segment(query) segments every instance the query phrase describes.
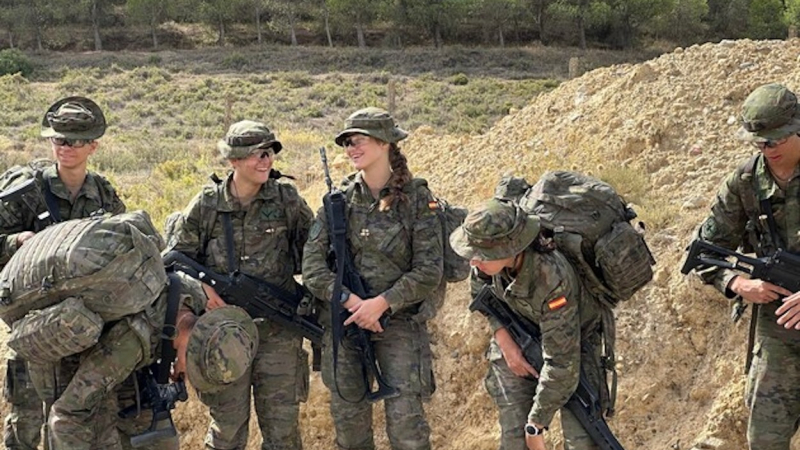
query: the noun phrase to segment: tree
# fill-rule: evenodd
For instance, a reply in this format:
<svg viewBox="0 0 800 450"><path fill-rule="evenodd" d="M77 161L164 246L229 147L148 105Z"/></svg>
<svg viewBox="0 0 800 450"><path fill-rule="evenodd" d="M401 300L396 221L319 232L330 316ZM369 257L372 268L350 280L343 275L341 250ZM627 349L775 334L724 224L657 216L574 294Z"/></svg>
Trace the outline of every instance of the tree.
<svg viewBox="0 0 800 450"><path fill-rule="evenodd" d="M787 24L795 27L800 29L800 0L786 0L786 9L785 20Z"/></svg>
<svg viewBox="0 0 800 450"><path fill-rule="evenodd" d="M748 10L748 24L747 31L748 37L756 39L770 39L785 38L787 31L787 26L785 20L785 9L782 0L751 0Z"/></svg>
<svg viewBox="0 0 800 450"><path fill-rule="evenodd" d="M393 16L398 27L409 29L409 33L429 35L436 48L442 47L444 43L444 37L461 19L466 17L472 7L470 2L462 0L398 0L393 6Z"/></svg>
<svg viewBox="0 0 800 450"><path fill-rule="evenodd" d="M217 45L221 46L225 46L225 40L226 26L234 20L236 10L240 3L235 0L201 0L197 10L200 19L206 23L216 27L218 31Z"/></svg>
<svg viewBox="0 0 800 450"><path fill-rule="evenodd" d="M696 42L705 35L707 25L703 22L709 11L707 0L664 0L668 5L662 14L654 15L649 28L658 36L684 45Z"/></svg>
<svg viewBox="0 0 800 450"><path fill-rule="evenodd" d="M127 0L126 7L129 16L135 22L148 24L150 28L152 42L154 50L158 48L158 39L157 32L158 26L170 18L174 10L175 2L170 0Z"/></svg>
<svg viewBox="0 0 800 450"><path fill-rule="evenodd" d="M487 30L489 35L496 33L497 41L500 47L504 47L506 32L509 28L509 25L514 23L514 18L520 16L524 11L524 7L520 0L475 0L472 6L472 15L481 19L481 22Z"/></svg>
<svg viewBox="0 0 800 450"><path fill-rule="evenodd" d="M296 33L296 26L300 16L308 11L310 6L307 0L271 0L270 9L275 13L275 17L280 18L285 20L289 27L291 45L296 46L298 45Z"/></svg>
<svg viewBox="0 0 800 450"><path fill-rule="evenodd" d="M577 35L579 47L583 49L586 49L586 37L587 17L589 16L590 0L557 0L548 6L547 12L553 17L572 24Z"/></svg>
<svg viewBox="0 0 800 450"><path fill-rule="evenodd" d="M351 24L355 27L357 40L359 48L366 48L365 32L365 28L375 20L381 7L382 0L330 0L329 3L332 16L337 23L344 25Z"/></svg>

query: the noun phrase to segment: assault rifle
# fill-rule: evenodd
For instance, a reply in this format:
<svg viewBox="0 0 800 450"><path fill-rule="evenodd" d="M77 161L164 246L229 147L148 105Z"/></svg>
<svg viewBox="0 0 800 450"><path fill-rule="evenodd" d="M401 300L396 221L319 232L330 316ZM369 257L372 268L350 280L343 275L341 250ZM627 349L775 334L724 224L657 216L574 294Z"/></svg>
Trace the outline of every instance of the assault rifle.
<svg viewBox="0 0 800 450"><path fill-rule="evenodd" d="M538 326L525 318L514 313L508 305L495 296L490 286L484 285L472 302L469 307L470 311L478 311L488 317L493 317L505 327L522 351L525 359L540 373L544 363L541 346L541 334ZM590 384L582 370L577 388L564 407L573 413L595 443L602 450L625 450L610 430L603 416L602 409L596 390Z"/></svg>
<svg viewBox="0 0 800 450"><path fill-rule="evenodd" d="M690 244L688 256L681 269L682 274L687 274L693 269L704 266L712 266L734 270L749 274L750 278L763 280L784 288L792 292L800 292L800 256L791 253L780 249L771 255L759 258L746 256L737 252L720 247L703 240L696 239Z"/></svg>
<svg viewBox="0 0 800 450"><path fill-rule="evenodd" d="M320 151L328 193L322 198L328 226L328 232L334 256L332 269L336 270L336 279L330 303L332 323L334 378L338 393L336 378L339 345L344 337L348 337L357 350L364 370L366 387L365 397L370 403L399 396L399 391L385 381L377 363L371 338L371 333L355 324L348 325L345 330L343 323L351 314L344 309L340 300L344 288L363 299L370 298L366 284L356 269L347 245L347 223L346 200L344 192L333 187L328 167L325 148L321 146ZM377 391L371 391L371 376L375 378L378 387ZM386 318L382 318L382 326Z"/></svg>
<svg viewBox="0 0 800 450"><path fill-rule="evenodd" d="M295 286L295 292L291 293L284 290L275 285L238 271L225 275L214 272L180 252L172 250L163 256L164 266L173 266L187 275L211 286L227 304L238 306L246 310L252 318L265 318L276 322L304 337L316 345L321 345L324 330L313 316L298 314L298 309L301 305L305 297L303 288L299 284Z"/></svg>
<svg viewBox="0 0 800 450"><path fill-rule="evenodd" d="M57 205L54 201L48 202L47 196L43 194L41 189L35 178L30 178L3 191L0 195L0 202L20 202L33 212L36 218L34 224L34 232L38 232L55 223L60 221L57 209ZM43 203L46 208L43 212L39 210L39 206Z"/></svg>
<svg viewBox="0 0 800 450"><path fill-rule="evenodd" d="M141 390L136 404L125 408L118 413L119 417L125 419L136 417L140 414L141 410L148 409L152 410L153 414L151 425L145 432L131 437L131 445L135 448L146 446L160 440L173 437L177 435L170 411L175 408L176 402L188 400L188 394L183 380L170 383L159 383L152 371L151 366L136 372L136 381Z"/></svg>

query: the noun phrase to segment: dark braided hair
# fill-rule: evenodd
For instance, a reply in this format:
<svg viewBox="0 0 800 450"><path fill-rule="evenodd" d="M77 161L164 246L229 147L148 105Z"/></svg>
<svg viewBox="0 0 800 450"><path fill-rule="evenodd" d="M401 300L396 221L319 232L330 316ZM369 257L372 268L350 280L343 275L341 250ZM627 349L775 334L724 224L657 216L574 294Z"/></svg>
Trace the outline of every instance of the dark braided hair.
<svg viewBox="0 0 800 450"><path fill-rule="evenodd" d="M379 210L384 211L389 210L396 200L408 202L408 196L402 192L404 186L412 181L413 176L408 167L406 155L402 154L400 149L396 143L391 143L389 151L389 161L392 174L389 182L390 194L380 200Z"/></svg>

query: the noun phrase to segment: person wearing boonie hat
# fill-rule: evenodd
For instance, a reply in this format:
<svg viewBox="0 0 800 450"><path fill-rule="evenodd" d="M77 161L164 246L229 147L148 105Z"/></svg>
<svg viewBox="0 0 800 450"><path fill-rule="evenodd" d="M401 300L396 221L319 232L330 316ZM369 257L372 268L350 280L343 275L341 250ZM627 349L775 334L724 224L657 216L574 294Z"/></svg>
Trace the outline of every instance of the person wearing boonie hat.
<svg viewBox="0 0 800 450"><path fill-rule="evenodd" d="M209 389L230 382L239 373L247 370L246 349L236 350L231 336L236 336L238 345L251 347L257 339L252 324L237 325L234 331L229 322L242 316L227 312L198 317L206 306L207 299L201 283L180 272L176 272L179 282L177 319L172 327L166 324L168 304L172 299L170 288L165 285L156 299L146 310L106 324L97 344L81 352L79 364L63 385L54 391L52 382L53 374L45 365L37 365L38 370L31 370L34 383L41 396L49 401L47 436L49 448L54 450L95 449L123 450L132 448L132 437L148 432L153 420L153 409L142 402L148 399L144 396L145 386L139 383L142 370L152 367L162 357L173 358L173 382L184 377L188 343L193 340L219 344L224 351L207 351L189 358L199 374L190 381ZM138 447L147 450L177 450L180 444L178 436L164 433ZM229 364L230 372L222 375L223 358L233 354L242 355L242 360ZM170 340L175 353L171 353L162 346ZM160 420L157 428L164 432L168 421ZM239 330L247 331L249 337L238 337ZM216 335L205 331L215 327L220 329ZM203 325L196 334L194 328L197 322ZM171 385L169 389L175 392L177 386Z"/></svg>
<svg viewBox="0 0 800 450"><path fill-rule="evenodd" d="M755 147L759 152L741 163L724 181L718 191L709 215L698 229L696 237L727 249L754 252L762 258L781 249L800 256L800 203L797 196L800 190L800 108L796 95L783 84L771 83L755 88L741 105L740 126L734 137ZM750 334L748 355L752 355L747 378L746 405L750 411L747 436L750 449L769 450L788 450L800 419L800 393L796 390L800 382L800 370L787 370L800 364L800 295L765 281L741 276L733 270L706 266L696 272L704 282L712 285L728 298L753 304L754 333Z"/></svg>
<svg viewBox="0 0 800 450"><path fill-rule="evenodd" d="M341 146L356 172L348 176L342 186L348 205L348 243L355 267L370 290L363 299L344 286L340 298L332 299L335 274L327 264L330 241L324 208L319 211L304 251L303 276L305 284L315 296L329 302L339 302L353 314L342 323L346 326L357 326L382 336L372 342L383 376L392 383L399 395L385 399L386 429L393 450L430 449L430 431L422 404L432 396L434 388L429 337L426 321L431 318L443 271L443 246L441 226L437 213L438 207L424 179L414 179L398 144L408 136L387 111L372 106L352 113L334 140ZM336 442L339 449L375 449L372 428L372 404L366 397L367 386L362 375L362 364L358 354L349 344L337 342L337 368L334 372L332 349L334 337L327 326L324 338L322 373L324 383L331 392L331 410L336 430ZM385 329L379 322L381 315L390 316ZM323 319L332 320L330 312Z"/></svg>
<svg viewBox="0 0 800 450"><path fill-rule="evenodd" d="M53 222L87 217L99 211L115 214L125 212L125 206L108 180L100 175L87 169L88 158L97 151L98 139L104 134L106 126L105 117L97 104L86 97L73 96L58 100L47 109L41 123L41 136L49 139L55 163L47 160L32 161L29 165L12 167L2 177L5 181L2 186L3 191L16 187L33 178L43 195L0 202L0 269L4 266L21 245L44 227ZM41 427L44 421L41 401L32 387L26 364L10 350L7 359L6 399L11 408L4 421L4 440L7 448L34 449L39 445ZM61 362L62 380L67 380L78 364L78 357L68 357Z"/></svg>
<svg viewBox="0 0 800 450"><path fill-rule="evenodd" d="M543 368L538 373L525 359L521 350L509 333L495 318L488 319L493 335L487 355L489 366L485 386L498 408L501 431L501 448L545 449L544 434L549 427L556 412L560 410L563 435L570 449L598 449L596 445L571 412L563 407L574 392L582 369L600 396L604 410L609 403L609 392L604 380L600 356L601 313L599 304L584 287L577 272L555 245L550 231L542 229L538 217L527 213L517 204L508 200L492 199L468 215L462 225L450 234L450 243L454 251L468 260L474 268L471 280L472 294L477 294L484 285L491 285L493 290L514 312L538 325L541 331L542 353L546 356Z"/></svg>
<svg viewBox="0 0 800 450"><path fill-rule="evenodd" d="M216 148L232 167L232 172L222 180L212 176L213 182L204 187L175 219L168 245L170 249L179 251L217 273L230 273L238 271L270 283L287 292L295 292L297 287L293 276L300 273L302 253L313 217L312 211L293 185L278 180L282 175L274 169L275 155L283 150L282 143L263 122L244 120L232 124ZM309 378L308 355L302 347L303 337L268 320L257 322L259 341L252 370L239 382L230 384L217 391L204 393L200 398L209 408L212 421L206 437L206 447L212 449L246 448L252 397L261 433L263 449L302 449L299 428L299 404L307 399ZM212 310L226 304L210 287L206 286L209 293L208 309Z"/></svg>

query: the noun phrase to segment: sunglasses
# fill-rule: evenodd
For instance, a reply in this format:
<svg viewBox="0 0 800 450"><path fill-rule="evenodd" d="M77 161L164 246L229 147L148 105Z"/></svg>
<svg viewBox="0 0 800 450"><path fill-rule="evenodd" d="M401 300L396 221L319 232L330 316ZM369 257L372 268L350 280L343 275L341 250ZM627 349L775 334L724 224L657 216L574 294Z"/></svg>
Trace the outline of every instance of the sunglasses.
<svg viewBox="0 0 800 450"><path fill-rule="evenodd" d="M256 155L259 160L262 160L273 157L275 153L274 149L270 146L271 147L260 148L261 151L256 153L251 154L251 157L252 156Z"/></svg>
<svg viewBox="0 0 800 450"><path fill-rule="evenodd" d="M768 140L764 142L752 142L753 146L762 151L767 148L771 149L781 145L786 142L788 138L784 138L779 140Z"/></svg>
<svg viewBox="0 0 800 450"><path fill-rule="evenodd" d="M355 139L351 138L347 138L342 141L342 144L344 148L353 147L355 148L360 146L366 143L369 139L365 137L363 138Z"/></svg>
<svg viewBox="0 0 800 450"><path fill-rule="evenodd" d="M52 143L58 146L67 146L73 148L81 148L94 141L93 140L85 139L71 139L56 137L51 137L50 140Z"/></svg>

